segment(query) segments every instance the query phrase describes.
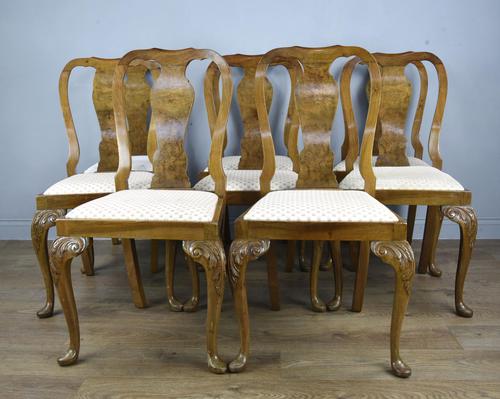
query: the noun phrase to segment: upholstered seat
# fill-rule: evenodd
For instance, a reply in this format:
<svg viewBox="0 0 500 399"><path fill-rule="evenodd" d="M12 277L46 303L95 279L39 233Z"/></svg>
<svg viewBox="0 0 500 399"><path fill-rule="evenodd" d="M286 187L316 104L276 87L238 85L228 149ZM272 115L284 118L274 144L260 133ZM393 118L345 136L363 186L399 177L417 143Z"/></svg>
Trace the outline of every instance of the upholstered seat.
<svg viewBox="0 0 500 399"><path fill-rule="evenodd" d="M73 175L57 182L48 188L43 194L46 195L59 195L82 194L107 193L115 192L115 172L104 172L102 173L86 173ZM129 179L129 189L145 189L150 187L153 174L148 172L131 172Z"/></svg>
<svg viewBox="0 0 500 399"><path fill-rule="evenodd" d="M410 166L429 166L429 164L422 160L418 158L414 157L408 157L409 165ZM337 172L345 172L346 170L346 166L345 159L334 166L334 171ZM376 156L372 156L372 167L373 165L374 167L378 157ZM359 159L358 157L354 163L354 167L357 168L359 164Z"/></svg>
<svg viewBox="0 0 500 399"><path fill-rule="evenodd" d="M260 191L260 180L261 170L226 170L226 191L232 192L237 191ZM298 175L292 171L277 170L271 182L271 190L285 190L295 188ZM212 176L207 176L200 180L194 187L195 190L214 191L214 182Z"/></svg>
<svg viewBox="0 0 500 399"><path fill-rule="evenodd" d="M278 191L269 193L257 202L244 216L244 220L253 221L288 222L398 222L397 216L385 206L363 191L351 191L315 189L311 190L300 190Z"/></svg>
<svg viewBox="0 0 500 399"><path fill-rule="evenodd" d="M463 186L451 176L434 167L426 166L416 166L412 167L374 167L373 170L376 177L376 190L415 190L438 191L460 191L464 190ZM363 190L364 185L364 181L360 173L359 169L355 169L344 178L340 184L340 189L357 190Z"/></svg>
<svg viewBox="0 0 500 399"><path fill-rule="evenodd" d="M148 221L166 221L170 222L179 221L202 222L210 222L213 218L218 198L214 193L190 190L157 190L142 189L138 190L123 190L78 206L67 214L65 218L72 219L113 220Z"/></svg>
<svg viewBox="0 0 500 399"><path fill-rule="evenodd" d="M277 155L275 156L276 164L276 170L288 170L293 171L293 164L292 160L287 156L283 156ZM227 156L222 158L222 162L224 170L237 170L241 156L237 155L238 156ZM208 173L208 167L203 171Z"/></svg>
<svg viewBox="0 0 500 399"><path fill-rule="evenodd" d="M153 171L153 167L147 155L139 155L135 156L131 156L132 160L131 171L144 171L151 172ZM98 166L97 162L86 169L83 173L93 173L97 172Z"/></svg>

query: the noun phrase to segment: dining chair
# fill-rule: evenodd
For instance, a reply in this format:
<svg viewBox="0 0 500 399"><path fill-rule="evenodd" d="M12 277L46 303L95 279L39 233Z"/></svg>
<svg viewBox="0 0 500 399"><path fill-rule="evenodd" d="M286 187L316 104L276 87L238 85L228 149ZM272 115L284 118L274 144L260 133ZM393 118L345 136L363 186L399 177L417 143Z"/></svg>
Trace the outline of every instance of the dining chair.
<svg viewBox="0 0 500 399"><path fill-rule="evenodd" d="M252 205L260 198L259 177L263 162L263 155L259 125L255 101L255 72L262 55L251 55L238 54L223 56L231 68L240 68L243 72L243 76L238 85L236 92L236 97L243 128L243 132L240 144L241 156L227 156L223 158L223 166L226 172L227 180L227 188L226 206L237 205ZM276 155L276 167L277 171L271 184L272 190L277 190L293 188L297 179L298 157L297 143L299 126L294 99L295 82L297 77L298 65L283 59L280 65L286 68L290 81L290 94L286 110L283 133L283 142L287 151L287 155ZM219 108L219 72L214 64L208 68L204 83L205 87L205 102L209 119L210 132L213 132L216 112ZM267 262L268 282L270 293L270 306L272 310L279 310L278 276L276 256L273 245L268 254ZM212 176L202 176L201 180L193 186L195 190L213 191L214 185ZM270 81L266 77L265 84L266 108L270 109L273 96L273 87ZM294 261L295 241L288 244L287 261L287 270ZM225 211L226 217L224 221L224 237L226 242L230 241L229 212ZM226 136L224 148L228 145Z"/></svg>
<svg viewBox="0 0 500 399"><path fill-rule="evenodd" d="M217 332L224 290L226 259L220 232L224 212L225 182L226 178L222 166L223 145L232 92L232 82L229 68L224 59L212 50L189 49L171 50L152 49L131 51L120 60L116 68L113 83L113 101L119 156L119 166L115 176L116 192L83 204L56 220L57 237L50 250L50 257L57 290L68 326L70 341L67 351L57 362L62 366L73 364L78 358L80 347L80 335L77 310L71 280L70 266L73 258L83 253L88 245L88 237L112 237L121 239L129 272L134 272L134 280L139 283L135 288L135 294L145 300L139 270L133 259L136 255L134 239L182 240L185 253L204 267L207 286L207 312L206 331L208 366L212 372L221 373L226 372L226 365L220 358L217 351ZM221 72L222 86L221 102L214 127L209 160L209 171L215 182L214 193L192 190L187 171L188 157L184 148L185 135L193 105L195 90L186 77L186 68L193 60L206 60L216 63ZM130 190L131 161L126 119L124 77L130 64L135 60L154 61L161 66L160 74L153 84L151 91L152 116L156 130L156 150L153 157L153 175L150 189Z"/></svg>
<svg viewBox="0 0 500 399"><path fill-rule="evenodd" d="M415 211L410 208L419 205L427 206L427 211L423 241L417 272L440 276L441 272L435 262L436 248L442 221L444 216L458 224L460 228L461 236L455 283L455 306L457 315L465 317L472 317L474 311L464 303L463 294L464 285L477 232L477 216L471 205L471 192L463 187L456 179L442 171L443 162L439 150L439 140L447 93L447 77L445 68L441 60L434 54L427 52L409 52L398 54L389 54L375 53L374 56L382 71L382 106L379 117L378 157L373 169L376 179L375 198L387 205L410 205L409 217L413 224ZM419 138L423 107L419 108L427 93L427 78L422 62L429 62L437 72L438 84L438 95L429 136L428 151L432 165L420 164L423 151ZM410 64L416 65L424 85L420 92L419 105L412 129L412 143L415 149L415 158L409 158L406 154L406 138L404 134L404 117L407 113L409 92L409 84L405 75L405 67ZM340 188L347 190L363 190L363 180L358 168L354 167L353 156L348 155L357 152L358 140L356 124L354 120L348 125L348 153L346 160L347 176L340 182ZM352 309L361 312L369 264L364 264L356 270L355 288ZM347 82L351 80L352 68L362 60L352 60L346 74L343 77ZM367 256L367 250L363 249L364 253L358 256Z"/></svg>
<svg viewBox="0 0 500 399"><path fill-rule="evenodd" d="M405 73L406 65L385 66L380 64L382 80L382 97L374 143L372 166L428 166L429 164L423 160L423 146L420 138L420 134L428 90L428 74L423 62L416 60L408 63L417 69L419 79L418 84L410 82ZM407 145L405 135L407 122L410 118L410 102L412 94L418 90L418 98L413 115L411 134L411 144L414 152L413 156L407 156L406 151ZM339 182L347 175L345 159L349 148L349 135L345 134L341 149L342 161L335 165L334 170ZM412 242L417 205L409 205L407 216L407 242ZM345 72L341 78L341 86L345 84L346 88L351 86L351 77L354 69L360 61L353 58L345 67ZM384 137L381 150L384 155L379 159L379 141L383 131ZM359 159L355 160L353 167L358 167ZM394 151L386 150L386 147L394 148ZM365 90L369 90L369 80ZM390 137L394 138L394 143L389 139ZM375 53L375 58L380 53ZM348 132L348 126L344 131Z"/></svg>
<svg viewBox="0 0 500 399"><path fill-rule="evenodd" d="M411 142L414 153L413 157L400 152L392 156L385 151L383 156L378 162L379 146L379 141L382 131L386 132L390 131L389 136L393 134L399 138L404 137L406 123L410 116L410 101L412 93L417 91L417 86L412 85L404 73L405 66L384 66L380 64L382 80L382 97L374 143L372 162L372 166L399 166L403 165L414 166L429 166L423 159L423 146L420 139L421 124L428 91L428 76L424 64L420 61L409 62L417 69L419 77L418 98L413 116L411 135ZM349 142L349 137L346 133L341 148L341 161L333 167L338 181L340 181L347 175L345 159L347 155ZM355 57L346 64L340 80L341 90L351 90L351 77L353 70L359 62ZM411 245L412 241L417 206L409 205L407 216L407 240ZM351 257L351 265L347 267L354 271L359 248L351 242L348 249ZM300 253L299 262L303 270L307 270L305 263L305 249L303 241ZM325 263L321 265L321 270L327 270L332 267L332 258L330 255ZM359 167L359 156L354 162L353 167ZM385 145L393 145L389 140L385 140ZM367 97L369 90L369 80L366 86ZM345 125L345 133L350 128ZM401 139L396 141L401 146ZM406 150L406 141L403 146Z"/></svg>
<svg viewBox="0 0 500 399"><path fill-rule="evenodd" d="M74 59L67 63L60 75L59 86L60 101L69 144L69 157L66 165L67 177L52 185L36 198L36 211L32 221L31 232L32 242L42 274L45 288L45 304L37 313L38 317L45 318L53 315L54 301L54 289L48 261L47 238L49 229L55 225L55 220L65 214L66 210L114 191L114 172L118 166L118 150L116 139L111 95L114 69L119 59L107 59L92 57ZM89 168L83 173L77 173L76 169L79 161L80 153L78 138L69 101L69 81L72 70L78 67L89 67L95 70L93 81L93 103L99 125L101 136L99 147L99 162ZM147 153L149 97L150 88L146 79L147 66L137 64L129 69L127 83L128 92L127 101L127 114L130 126L130 138L131 152L135 157ZM130 174L130 188L149 188L152 174L138 167L145 162L139 161L135 166L139 169ZM92 238L89 238L89 244L86 251L82 256L83 266L82 272L88 275L94 275L93 265L94 257Z"/></svg>
<svg viewBox="0 0 500 399"><path fill-rule="evenodd" d="M391 327L391 366L394 374L400 377L409 377L411 369L401 358L399 352L399 340L403 321L410 294L415 265L413 253L406 239L406 224L402 219L372 197L375 191L375 179L371 163L372 150L380 101L380 72L376 61L370 53L358 47L333 46L321 48L308 48L298 47L275 49L266 54L259 63L256 73L256 101L264 154L264 163L259 186L264 197L237 219L235 239L231 245L228 271L240 328L240 352L229 365L229 369L234 372L242 371L246 366L249 354L249 318L245 280L248 262L258 258L268 250L270 240L304 240L336 242L343 240L361 241L362 248L371 248L374 253L395 269L395 288ZM365 62L369 70L371 81L370 100L360 153L360 170L364 180L364 188L358 191L339 190L333 168L333 153L330 146L330 137L338 99L338 85L330 71L332 63L339 58L357 56ZM284 57L297 60L303 69L299 75L295 94L304 147L300 153L297 189L271 192L271 183L275 170L274 146L265 102L264 83L268 66ZM327 305L317 296L316 278L319 266L319 257L315 258L311 270L310 289L317 308L327 309ZM368 257L359 257L359 263L368 263Z"/></svg>

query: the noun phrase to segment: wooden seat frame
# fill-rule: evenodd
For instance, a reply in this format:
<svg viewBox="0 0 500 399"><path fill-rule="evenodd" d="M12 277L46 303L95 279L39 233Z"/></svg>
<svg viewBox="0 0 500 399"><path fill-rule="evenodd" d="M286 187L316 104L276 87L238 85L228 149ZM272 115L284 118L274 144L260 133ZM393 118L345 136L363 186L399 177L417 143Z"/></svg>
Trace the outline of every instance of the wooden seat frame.
<svg viewBox="0 0 500 399"><path fill-rule="evenodd" d="M264 56L258 66L256 73L256 100L264 153L264 164L260 180L262 195L270 192L270 183L275 170L274 148L265 101L264 82L268 66L283 59L296 59L302 67L295 93L304 145L300 155L300 165L297 189L317 188L334 189L338 186L333 170L333 154L330 147L330 135L337 104L337 84L329 70L331 64L338 58L356 56L363 60L368 66L372 83L369 108L361 148L360 170L365 182L365 191L372 195L375 190L375 178L371 164L372 149L380 100L380 73L376 61L366 50L356 47L333 46L322 48L308 48L298 47L275 49ZM391 328L391 367L396 376L408 377L412 371L402 360L399 353L399 339L403 320L409 298L415 266L413 254L410 246L406 240L406 224L401 218L391 223L355 223L273 222L245 220L245 213L236 220L236 237L230 248L229 279L233 288L235 307L239 318L241 343L239 355L229 364L229 369L235 372L243 370L247 363L249 351L249 317L245 281L248 262L259 257L269 249L269 240L305 240L328 241L352 240L361 241L361 247L370 248L370 240L376 240L371 243L372 251L395 269L395 289ZM311 269L311 291L316 290L315 281L320 262L317 258ZM368 258L360 257L359 262L367 262ZM325 305L316 295L318 304Z"/></svg>
<svg viewBox="0 0 500 399"><path fill-rule="evenodd" d="M134 289L135 296L144 298L139 269L136 267L134 239L183 240L183 248L187 255L204 267L206 276L208 301L206 326L208 367L212 372L221 373L226 372L226 365L217 354L217 330L224 290L226 258L220 236L221 225L223 217L226 178L222 166L223 146L232 93L232 82L229 68L224 59L212 50L188 49L180 50L165 50L155 49L131 51L120 60L115 70L113 85L113 99L119 155L119 166L115 179L117 190L127 190L131 161L125 109L124 84L123 80L128 67L134 60L154 61L161 66L161 71L151 90L152 115L155 124L157 147L153 158L154 174L151 189L187 189L191 187L187 172L187 156L184 150L184 138L194 99L194 90L184 73L190 61L207 59L217 64L221 72L222 82L222 95L220 108L215 121L209 160L209 170L215 181L215 194L219 197L212 222L175 222L57 219L56 226L59 237L54 242L50 251L51 264L59 297L61 301L68 326L70 341L67 351L58 361L60 365L74 364L78 357L80 346L80 337L77 311L71 282L70 267L72 259L83 252L89 243L87 237L113 237L122 239L128 271L134 274L134 281L139 282Z"/></svg>
<svg viewBox="0 0 500 399"><path fill-rule="evenodd" d="M59 81L59 91L61 107L65 123L69 146L69 155L66 166L67 176L75 175L80 155L78 138L74 123L69 100L69 81L71 73L76 67L90 67L95 69L95 75L93 81L93 102L101 133L101 140L99 146L99 155L98 172L113 172L117 170L118 164L118 149L116 138L112 102L112 82L114 69L120 59L107 59L92 57L74 59L67 63L61 73ZM54 307L54 290L53 281L49 266L47 243L48 230L54 226L57 218L63 217L67 210L94 199L107 195L108 193L41 195L36 196L36 211L32 221L31 232L32 242L43 278L45 289L45 303L37 313L38 317L45 318L52 316ZM149 94L150 88L145 78L148 67L139 63L130 68L126 85L128 89L127 102L127 112L129 123L131 147L131 155L143 155L147 153L148 140L147 117L149 106ZM82 256L83 265L82 272L88 275L94 275L94 255L91 237L87 249Z"/></svg>
<svg viewBox="0 0 500 399"><path fill-rule="evenodd" d="M439 140L447 93L447 74L442 61L434 54L427 52L407 52L398 54L375 53L374 56L382 71L382 92L386 81L391 87L387 94L387 104L400 104L403 108L389 112L381 112L379 124L391 126L386 129L380 129L378 140L378 164L387 165L405 165L406 141L404 134L404 124L408 103L405 98L409 96L407 89L409 83L405 75L405 67L410 64L416 65L423 85L420 91L419 100L413 125L411 139L417 157L422 159L423 149L419 139L419 134L427 89L427 75L423 62L427 61L432 64L437 73L438 81L438 96L428 142L428 151L433 167L441 170L443 164L439 149ZM427 206L424 236L417 272L423 274L427 273L439 277L442 273L436 265L435 258L437 243L442 222L444 216L459 225L461 234L458 262L455 283L455 307L457 315L465 317L472 317L474 311L464 303L463 289L477 232L477 216L471 205L471 192L466 189L460 191L404 190L375 190L375 198L387 205L409 205L408 215L411 227L407 237L410 242L417 205ZM352 307L354 311L361 311L363 303L365 285L367 280L368 264L357 269ZM347 128L347 143L346 170L350 172L353 168L353 155L358 149L358 135L355 120ZM349 86L353 68L362 61L354 58L347 64L342 77L342 84ZM379 145L382 140L386 145Z"/></svg>

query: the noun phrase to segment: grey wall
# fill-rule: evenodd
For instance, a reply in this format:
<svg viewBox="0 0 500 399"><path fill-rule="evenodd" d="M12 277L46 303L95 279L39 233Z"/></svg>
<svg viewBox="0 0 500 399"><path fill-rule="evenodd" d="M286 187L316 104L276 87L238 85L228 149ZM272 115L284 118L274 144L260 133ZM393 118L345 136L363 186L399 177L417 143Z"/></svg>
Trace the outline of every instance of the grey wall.
<svg viewBox="0 0 500 399"><path fill-rule="evenodd" d="M458 1L421 0L417 2L387 1L223 1L116 1L88 0L84 2L18 0L0 3L0 49L1 53L0 136L0 239L28 239L30 222L34 209L34 195L65 175L67 144L58 100L57 85L60 70L70 58L85 56L118 57L131 49L155 47L176 49L187 47L212 48L221 53L262 53L274 47L291 45L320 46L335 44L361 45L371 51L396 52L411 50L433 51L443 59L448 71L449 93L441 139L444 169L473 191L474 203L480 218L479 236L483 238L500 238L500 183L498 163L500 148L500 84L498 43L500 39L500 2L496 0ZM91 72L78 70L71 80L71 97L82 148L81 168L96 160L97 123L91 109L90 86ZM208 153L208 134L202 98L198 97L189 132L188 148L194 161L190 165L191 174L204 166ZM194 85L200 88L202 65L194 65L189 72ZM443 237L456 237L458 233L453 226L444 225ZM421 231L422 222L419 218L416 231Z"/></svg>

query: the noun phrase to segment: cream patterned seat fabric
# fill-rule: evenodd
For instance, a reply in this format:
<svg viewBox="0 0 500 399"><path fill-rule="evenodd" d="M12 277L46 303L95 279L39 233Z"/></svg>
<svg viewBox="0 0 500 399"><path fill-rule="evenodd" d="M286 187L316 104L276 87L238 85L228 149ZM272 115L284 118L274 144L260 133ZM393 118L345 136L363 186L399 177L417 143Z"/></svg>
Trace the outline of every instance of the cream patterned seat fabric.
<svg viewBox="0 0 500 399"><path fill-rule="evenodd" d="M429 164L422 160L418 158L414 157L408 157L409 162L409 166L430 166ZM334 166L334 171L337 172L345 172L346 170L345 160L341 161L341 162ZM378 157L376 156L372 156L372 167L373 165L374 167ZM354 168L357 168L359 164L359 156L354 163Z"/></svg>
<svg viewBox="0 0 500 399"><path fill-rule="evenodd" d="M83 194L109 193L115 192L115 172L104 172L100 173L91 173L77 174L66 178L50 186L42 195L60 195ZM145 189L150 187L153 175L151 172L131 172L129 178L129 188L133 190L138 189Z"/></svg>
<svg viewBox="0 0 500 399"><path fill-rule="evenodd" d="M329 189L321 190L294 190L270 192L256 203L244 216L244 220L255 221L288 222L398 222L397 216L385 206L363 191L346 191Z"/></svg>
<svg viewBox="0 0 500 399"><path fill-rule="evenodd" d="M144 171L151 172L153 171L153 167L147 155L140 155L138 156L132 156L132 161L131 170L134 171ZM98 167L98 163L95 163L85 170L83 173L93 173L97 172Z"/></svg>
<svg viewBox="0 0 500 399"><path fill-rule="evenodd" d="M122 190L101 198L88 202L73 209L66 215L66 219L77 219L139 221L158 221L172 222L176 221L195 222L212 222L218 199L218 195L213 193L190 190L146 190Z"/></svg>
<svg viewBox="0 0 500 399"><path fill-rule="evenodd" d="M226 191L260 191L260 180L261 170L226 170ZM271 182L271 190L284 190L296 188L295 187L298 176L294 171L277 170L276 171ZM209 191L214 191L215 185L212 176L207 176L200 180L194 187L195 190Z"/></svg>
<svg viewBox="0 0 500 399"><path fill-rule="evenodd" d="M460 191L464 190L463 186L452 177L438 169L430 166L416 166L412 167L374 167L373 170L376 177L376 190L418 190L441 191ZM363 190L364 186L364 181L360 173L359 169L355 169L342 180L339 186L341 189L356 190Z"/></svg>
<svg viewBox="0 0 500 399"><path fill-rule="evenodd" d="M290 157L277 155L275 158L276 160L276 170L286 170L293 171L293 163ZM222 162L224 170L237 170L241 156L229 156L223 157ZM208 167L203 171L208 173Z"/></svg>

